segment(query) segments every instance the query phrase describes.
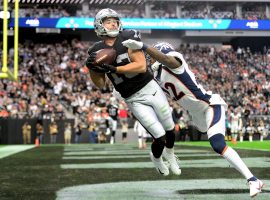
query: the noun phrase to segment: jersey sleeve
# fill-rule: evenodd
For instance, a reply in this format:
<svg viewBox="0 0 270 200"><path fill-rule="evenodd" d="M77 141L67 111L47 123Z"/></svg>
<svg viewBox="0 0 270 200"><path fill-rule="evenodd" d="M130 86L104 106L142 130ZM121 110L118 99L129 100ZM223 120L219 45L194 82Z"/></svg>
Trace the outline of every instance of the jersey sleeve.
<svg viewBox="0 0 270 200"><path fill-rule="evenodd" d="M94 45L90 46L88 50L87 51L88 55L89 55L93 52L94 52L95 47L95 43Z"/></svg>
<svg viewBox="0 0 270 200"><path fill-rule="evenodd" d="M184 59L181 53L174 51L167 53L166 55L172 56L179 61L179 59L182 63L182 65L181 65L177 68L173 69L169 68L169 70L176 74L182 74L184 71L186 65L187 68L187 64Z"/></svg>
<svg viewBox="0 0 270 200"><path fill-rule="evenodd" d="M100 42L96 42L98 43L95 43L91 46L89 48L87 52L89 56L92 52L95 52L101 49L98 47L100 46Z"/></svg>
<svg viewBox="0 0 270 200"><path fill-rule="evenodd" d="M124 30L122 36L123 34L123 36L125 40L130 39L136 40L137 41L141 41L141 35L139 31L131 29L132 30Z"/></svg>

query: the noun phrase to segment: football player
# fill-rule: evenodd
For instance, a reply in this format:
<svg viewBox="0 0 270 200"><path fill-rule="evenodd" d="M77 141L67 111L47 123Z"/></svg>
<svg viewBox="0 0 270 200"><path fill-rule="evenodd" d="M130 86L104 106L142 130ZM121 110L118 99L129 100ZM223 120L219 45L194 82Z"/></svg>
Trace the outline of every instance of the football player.
<svg viewBox="0 0 270 200"><path fill-rule="evenodd" d="M213 94L204 90L204 89L201 85L197 83L195 76L188 66L182 54L178 52L176 52L171 44L162 42L156 44L152 47L148 46L140 41L128 40L123 42L123 45L134 50L144 50L153 58L151 67L154 73L154 76L159 83L161 87L168 96L177 101L180 106L187 110L192 117L192 119L198 130L202 132L207 132L208 138L214 151L222 156L247 179L250 186L250 196L254 197L260 192L264 184L252 174L248 168L239 156L237 152L227 145L224 138L225 134L225 112L227 106L223 99L217 94Z"/></svg>
<svg viewBox="0 0 270 200"><path fill-rule="evenodd" d="M118 13L111 9L106 8L99 11L96 15L94 21L95 33L103 40L95 43L88 51L89 56L86 62L86 65L89 69L91 78L95 85L100 88L104 87L106 82L105 75L109 78L117 92L119 92L131 111L134 115L153 137L154 141L151 146L151 158L158 172L165 176L169 174L168 166L164 163L161 155L165 147L166 158L169 162L171 171L177 175L182 174L174 154L174 149L173 149L175 140L174 125L168 101L162 90L153 78L152 74L147 70L146 59L143 50L132 50L122 45L122 42L128 39L132 39L140 41L140 36L139 32L132 30L127 31L122 29L122 24ZM95 66L96 53L94 52L105 48L112 48L116 50L116 58L112 65L100 64L100 66Z"/></svg>
<svg viewBox="0 0 270 200"><path fill-rule="evenodd" d="M107 107L107 111L109 115L109 119L110 123L108 124L111 124L111 129L108 127L110 130L111 136L110 140L110 144L114 144L115 142L115 135L117 127L118 111L118 106L115 101L113 97L112 100L111 100L109 105Z"/></svg>
<svg viewBox="0 0 270 200"><path fill-rule="evenodd" d="M146 143L147 133L145 129L140 123L137 119L134 124L133 131L134 129L134 132L138 134L138 148L141 149L146 149L147 145Z"/></svg>

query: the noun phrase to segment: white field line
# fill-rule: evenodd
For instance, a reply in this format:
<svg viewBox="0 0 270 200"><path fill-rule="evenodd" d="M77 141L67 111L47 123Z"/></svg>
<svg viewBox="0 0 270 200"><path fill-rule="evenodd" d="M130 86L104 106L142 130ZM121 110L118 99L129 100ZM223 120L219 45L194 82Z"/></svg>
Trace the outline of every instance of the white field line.
<svg viewBox="0 0 270 200"><path fill-rule="evenodd" d="M73 186L64 188L58 191L56 195L56 200L71 200L76 199L81 200L96 199L109 200L113 199L122 200L131 199L142 200L151 200L155 199L162 200L167 199L209 200L245 200L250 199L248 186L245 179L204 179L200 180L196 179L184 180L167 180L124 182L122 182L81 185ZM270 180L263 180L268 190L257 195L256 199L265 200L269 200L269 190ZM206 190L205 192L196 194L196 190ZM211 190L213 191L208 193L207 191Z"/></svg>
<svg viewBox="0 0 270 200"><path fill-rule="evenodd" d="M7 157L14 154L30 149L36 147L33 145L10 145L0 148L0 159L6 157Z"/></svg>

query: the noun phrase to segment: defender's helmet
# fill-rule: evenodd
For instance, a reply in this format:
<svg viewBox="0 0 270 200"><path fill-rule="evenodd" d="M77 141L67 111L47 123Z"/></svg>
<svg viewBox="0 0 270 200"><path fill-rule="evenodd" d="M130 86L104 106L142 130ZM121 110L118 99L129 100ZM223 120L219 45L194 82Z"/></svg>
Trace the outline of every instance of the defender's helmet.
<svg viewBox="0 0 270 200"><path fill-rule="evenodd" d="M99 11L96 15L94 21L94 25L95 31L97 34L97 36L103 36L116 37L122 30L122 23L121 23L119 14L115 11L111 9L107 8ZM116 30L109 30L103 26L103 23L106 18L116 18L114 19L118 20L118 29Z"/></svg>
<svg viewBox="0 0 270 200"><path fill-rule="evenodd" d="M175 51L174 47L169 43L165 42L159 42L153 45L153 47L157 49L163 53L166 54L172 51Z"/></svg>

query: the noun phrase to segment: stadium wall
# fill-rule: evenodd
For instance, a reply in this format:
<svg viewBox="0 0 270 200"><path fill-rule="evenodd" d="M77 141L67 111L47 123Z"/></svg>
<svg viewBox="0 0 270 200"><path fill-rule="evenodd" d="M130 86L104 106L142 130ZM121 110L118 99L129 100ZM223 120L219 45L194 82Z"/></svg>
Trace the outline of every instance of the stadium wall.
<svg viewBox="0 0 270 200"><path fill-rule="evenodd" d="M23 144L22 131L22 127L25 122L28 122L31 126L31 144L34 144L35 139L37 135L36 132L36 125L38 121L38 118L33 118L31 119L0 119L0 144ZM56 120L58 127L57 143L64 143L64 128L66 123L71 123L73 128L74 120L72 119L68 119L66 120ZM50 141L49 126L52 120L44 119L42 122L44 130L44 143L49 145ZM72 143L74 143L74 134L75 136L74 130L72 130Z"/></svg>

